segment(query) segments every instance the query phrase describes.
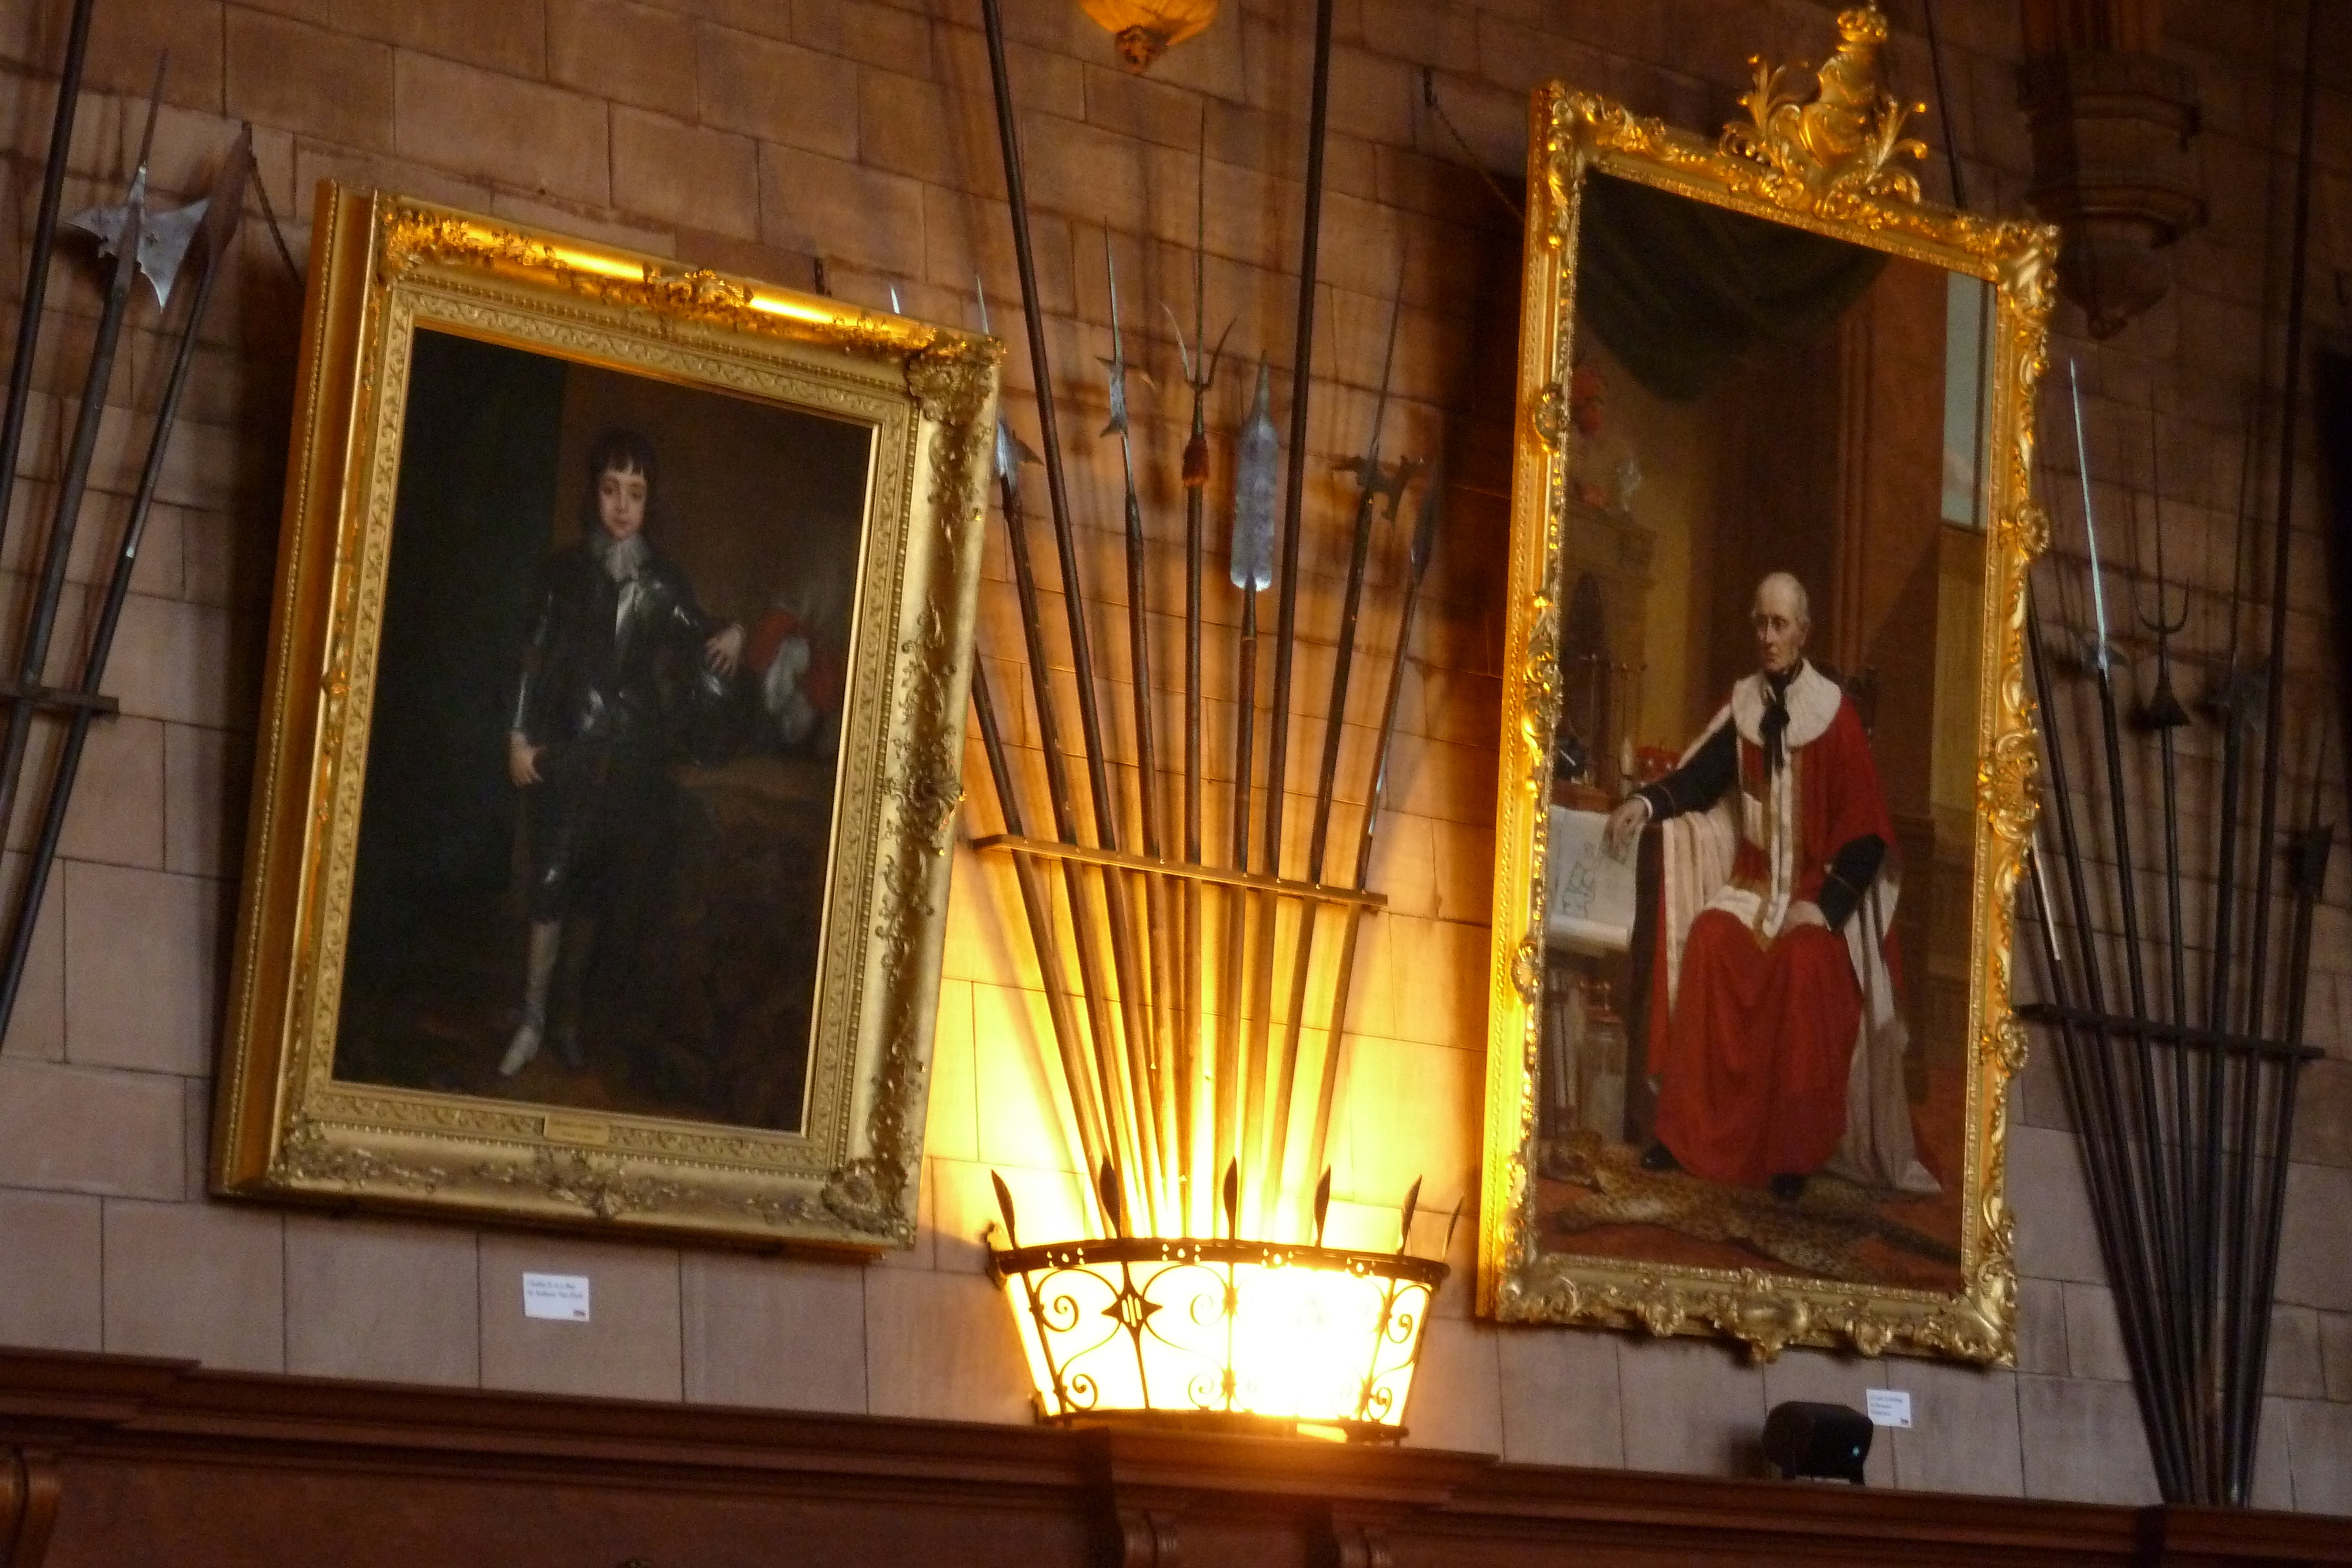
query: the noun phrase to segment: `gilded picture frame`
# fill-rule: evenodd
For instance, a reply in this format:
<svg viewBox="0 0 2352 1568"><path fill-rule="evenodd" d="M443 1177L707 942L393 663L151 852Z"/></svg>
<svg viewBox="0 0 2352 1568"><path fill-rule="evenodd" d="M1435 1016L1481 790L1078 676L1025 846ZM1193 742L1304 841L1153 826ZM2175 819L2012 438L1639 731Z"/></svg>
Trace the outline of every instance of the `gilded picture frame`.
<svg viewBox="0 0 2352 1568"><path fill-rule="evenodd" d="M873 1251L911 1243L961 751L1000 349L995 340L382 193L320 187L244 883L217 1093L212 1173L216 1194L601 1230Z"/></svg>
<svg viewBox="0 0 2352 1568"><path fill-rule="evenodd" d="M2034 396L2053 298L2054 229L1945 209L1926 202L1906 163L1923 151L1901 133L1909 112L1878 89L1871 57L1886 27L1874 5L1841 16L1842 43L1815 89L1759 62L1746 118L1713 139L1672 128L1598 96L1552 83L1533 95L1502 703L1478 1302L1482 1315L1509 1322L1568 1323L1733 1339L1767 1360L1790 1344L2014 1364L2017 1296L2012 1218L2003 1161L2011 1089L2022 1067L2027 1038L2011 1012L2012 905L2033 821L2036 743L2021 663L2027 569L2046 540L2046 517L2032 497ZM1801 1268L1720 1241L1645 1250L1638 1237L1603 1256L1538 1208L1551 1155L1541 1137L1542 1013L1549 963L1546 868L1564 701L1575 681L1570 570L1595 536L1576 537L1584 423L1579 404L1578 259L1587 190L1597 174L1984 282L1977 507L1983 567L1971 622L1973 724L1960 777L1962 836L1973 832L1972 868L1954 908L1965 921L1965 1035L1957 1006L1950 1022L1967 1054L1954 1093L1958 1236L1950 1281L1924 1290ZM1741 1213L1771 1218L1773 1197L1740 1194ZM1637 1170L1683 1168L1654 1151ZM1625 1160L1641 1143L1619 1132Z"/></svg>

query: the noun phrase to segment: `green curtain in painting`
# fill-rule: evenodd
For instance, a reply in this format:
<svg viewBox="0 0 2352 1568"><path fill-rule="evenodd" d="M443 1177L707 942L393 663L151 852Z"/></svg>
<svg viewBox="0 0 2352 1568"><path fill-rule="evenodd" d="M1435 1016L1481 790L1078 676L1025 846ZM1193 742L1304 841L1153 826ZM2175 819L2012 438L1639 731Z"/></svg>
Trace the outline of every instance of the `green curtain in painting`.
<svg viewBox="0 0 2352 1568"><path fill-rule="evenodd" d="M1641 383L1660 397L1686 402L1704 395L1755 342L1801 339L1833 322L1872 284L1887 258L1884 254L1609 176L1594 174L1586 183L1581 213L1577 307L1598 337Z"/></svg>

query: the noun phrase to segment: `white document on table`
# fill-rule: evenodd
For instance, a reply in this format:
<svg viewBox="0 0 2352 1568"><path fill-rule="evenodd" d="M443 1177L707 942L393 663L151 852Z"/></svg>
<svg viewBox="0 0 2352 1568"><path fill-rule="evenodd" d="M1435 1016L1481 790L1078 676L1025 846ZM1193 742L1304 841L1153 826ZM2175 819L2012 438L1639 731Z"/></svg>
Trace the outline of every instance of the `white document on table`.
<svg viewBox="0 0 2352 1568"><path fill-rule="evenodd" d="M1636 901L1636 883L1633 855L1621 861L1610 855L1604 846L1607 814L1553 806L1549 812L1549 868L1546 932L1549 945L1591 954L1623 952L1630 948Z"/></svg>

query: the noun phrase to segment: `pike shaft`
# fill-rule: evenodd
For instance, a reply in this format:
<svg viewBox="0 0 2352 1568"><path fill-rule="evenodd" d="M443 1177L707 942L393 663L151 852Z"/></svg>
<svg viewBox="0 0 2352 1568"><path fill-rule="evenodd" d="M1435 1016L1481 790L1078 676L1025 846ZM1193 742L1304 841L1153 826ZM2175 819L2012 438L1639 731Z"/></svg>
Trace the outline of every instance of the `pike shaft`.
<svg viewBox="0 0 2352 1568"><path fill-rule="evenodd" d="M1202 862L1202 563L1208 460L1204 402L1208 383L1207 368L1196 365L1192 386L1192 418L1183 471L1186 497L1186 573L1182 828L1184 858L1192 865ZM1199 883L1187 879L1181 889L1181 987L1178 1014L1179 1144L1188 1196L1186 1205L1188 1226L1205 1235L1214 1231L1211 1187L1214 1165L1200 1169L1198 1112L1202 1090L1203 970L1203 899ZM1196 354L1208 352L1201 331L1204 318L1204 249L1196 242ZM1204 178L1200 198L1204 213Z"/></svg>
<svg viewBox="0 0 2352 1568"><path fill-rule="evenodd" d="M1089 876L1078 862L1065 860L1062 866L1083 990L1101 1106L1102 1136L1118 1167L1139 1184L1143 1168L1135 1155L1135 1111L1117 1054L1118 1028L1106 983ZM1052 685L1025 515L1016 483L1008 476L1000 478L1000 496L1019 602L1049 797L1058 835L1068 843L1081 841ZM1130 1204L1139 1195L1130 1190Z"/></svg>
<svg viewBox="0 0 2352 1568"><path fill-rule="evenodd" d="M1308 134L1308 152L1294 355L1273 697L1267 750L1267 800L1263 838L1266 870L1280 874L1291 690L1294 660L1309 407L1332 37L1333 0L1318 0ZM1255 1016L1244 1146L1255 1153L1262 1140L1271 1026L1274 950L1279 909L1272 901L1265 901L1264 941L1258 953L1252 988ZM1261 1212L1274 1194L1252 1195ZM1312 922L1315 911L1302 905L1301 926ZM1270 1172L1266 1179L1278 1183L1279 1172Z"/></svg>
<svg viewBox="0 0 2352 1568"><path fill-rule="evenodd" d="M1362 590L1377 504L1377 430L1356 515L1351 555L1340 622L1308 850L1307 881L1322 882L1354 648L1360 622ZM1276 1073L1265 1179L1280 1193L1299 1060L1319 908L1302 904L1293 957L1288 1024L1280 1065ZM1336 1063L1341 1017L1333 1016L1325 1049L1325 1061ZM1318 1168L1310 1164L1303 1178L1311 1183Z"/></svg>
<svg viewBox="0 0 2352 1568"><path fill-rule="evenodd" d="M0 541L5 539L11 507L52 256L95 0L76 0L69 26L67 51L59 82L37 213L26 274L5 416L0 416Z"/></svg>
<svg viewBox="0 0 2352 1568"><path fill-rule="evenodd" d="M93 695L100 690L162 475L171 434L192 369L206 309L227 259L224 242L208 254L175 354L101 609L85 658L79 690ZM80 762L94 716L91 708L74 707L24 885L10 927L5 972L0 972L0 1036L5 1036L21 988L48 874L53 866ZM230 157L250 158L249 144L241 138ZM242 178L228 183L232 197L241 200ZM221 232L232 237L236 227L232 217ZM29 715L29 704L20 700L16 708Z"/></svg>
<svg viewBox="0 0 2352 1568"><path fill-rule="evenodd" d="M1424 560L1417 562L1409 578L1391 663L1351 885L1360 889L1368 885L1380 815L1384 804L1387 773L1406 663L1412 643L1423 582ZM1325 1168L1351 988L1352 968L1358 949L1363 910L1351 904L1343 912L1344 926L1336 975L1332 1011L1311 1129L1307 1170L1317 1173Z"/></svg>
<svg viewBox="0 0 2352 1568"><path fill-rule="evenodd" d="M2284 351L2284 375L2273 523L2273 583L2263 772L2263 800L2255 844L2257 866L2252 914L2246 1033L2261 1035L2267 999L2262 978L2268 945L2272 874L2277 856L2276 827L2284 690L2284 667L2294 478L2305 319L2315 116L2317 26L2322 0L2307 0L2295 194L2289 268L2290 287Z"/></svg>
<svg viewBox="0 0 2352 1568"><path fill-rule="evenodd" d="M1124 483L1125 557L1128 584L1130 694L1137 749L1137 789L1142 853L1154 860L1163 859L1155 704L1150 648L1149 572L1127 407L1123 344L1120 338L1117 282L1107 230L1105 250L1114 342L1111 375ZM1175 970L1178 956L1171 952L1171 921L1168 879L1149 875L1142 881L1146 918L1143 930L1150 979L1148 1069L1162 1203L1181 1222L1185 1196L1175 1042L1178 1026L1170 1015L1180 988Z"/></svg>
<svg viewBox="0 0 2352 1568"><path fill-rule="evenodd" d="M2128 1179L2127 1147L2118 1120L2122 1105L2113 1044L2105 1030L2087 1027L2080 1042L2071 1031L2062 1034L2062 1065L2083 1132L2086 1166L2110 1195L2118 1224L2102 1228L2102 1246L2109 1252L2109 1269L2116 1278L2148 1278L2156 1250L2152 1237L2157 1221L2143 1185ZM2049 800L2064 862L2084 997L2092 1012L2105 1013L2105 991L2089 904L2084 863L2074 810L2067 755L2058 726L2041 622L2029 601L2026 617L2027 646L2034 684L2045 721L2042 727L2051 786ZM2134 1366L2146 1370L2146 1385L2156 1396L2142 1410L2152 1417L2171 1399L2176 1385L2169 1360L2149 1321L2136 1312L2120 1313ZM2155 1417L2147 1423L2159 1471L2177 1474L2181 1465L2169 1424Z"/></svg>
<svg viewBox="0 0 2352 1568"><path fill-rule="evenodd" d="M1053 895L1034 856L1014 855L1015 872L1045 988L1048 1011L1087 1168L1098 1172L1109 1155L1094 1072L1072 1005L1055 934ZM1024 833L1022 813L992 703L984 663L975 660L972 676L972 696L987 760L1007 831ZM1081 1183L1091 1193L1093 1183Z"/></svg>
<svg viewBox="0 0 2352 1568"><path fill-rule="evenodd" d="M1247 934L1255 900L1237 888L1223 894L1226 915L1220 988L1220 1011L1214 1090L1213 1168L1223 1172L1236 1156L1244 1103L1240 1052L1243 1007L1241 987L1247 953ZM1244 586L1236 664L1235 760L1231 812L1231 858L1234 870L1247 872L1250 862L1255 681L1258 655L1257 594L1254 585Z"/></svg>
<svg viewBox="0 0 2352 1568"><path fill-rule="evenodd" d="M1119 432L1125 480L1125 537L1129 604L1130 680L1137 753L1139 810L1142 853L1156 860L1162 857L1154 697L1150 653L1148 566L1129 433ZM1144 877L1144 936L1150 983L1148 1067L1163 1203L1183 1209L1172 1023L1167 1013L1178 989L1167 939L1171 927L1167 882L1160 876Z"/></svg>
<svg viewBox="0 0 2352 1568"><path fill-rule="evenodd" d="M1022 161L1006 60L1001 0L982 0L983 17L1034 384L1043 457L1061 572L1097 841L1105 848L1118 848L1118 814L1109 779L1055 413L1050 357L1045 337ZM1133 1080L1143 1081L1150 1031L1146 1011L1147 982L1137 961L1133 922L1125 874L1105 871L1102 881L1123 1021L1126 1061ZM1145 1191L1144 1215L1157 1217L1157 1184L1147 1177L1160 1165L1149 1113L1137 1117L1136 1169L1130 1178Z"/></svg>
<svg viewBox="0 0 2352 1568"><path fill-rule="evenodd" d="M38 589L26 632L18 666L18 695L12 704L4 750L0 750L0 827L11 820L36 707L36 689L41 685L65 578L129 300L136 276L136 260L142 226L143 157L123 225L114 243L119 246L79 409L73 439L60 485Z"/></svg>

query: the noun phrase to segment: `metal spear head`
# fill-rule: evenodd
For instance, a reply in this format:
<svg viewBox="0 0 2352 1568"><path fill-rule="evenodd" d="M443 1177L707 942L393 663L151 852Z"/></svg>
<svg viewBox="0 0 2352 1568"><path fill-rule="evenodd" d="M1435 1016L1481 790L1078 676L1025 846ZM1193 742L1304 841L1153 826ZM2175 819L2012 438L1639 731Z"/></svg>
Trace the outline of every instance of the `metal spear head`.
<svg viewBox="0 0 2352 1568"><path fill-rule="evenodd" d="M1424 485L1423 495L1409 554L1410 570L1413 580L1417 582L1425 573L1432 552L1434 536L1443 508L1444 479L1443 456L1432 463Z"/></svg>
<svg viewBox="0 0 2352 1568"><path fill-rule="evenodd" d="M1017 486L1019 482L1018 471L1021 465L1035 465L1041 461L1039 455L1018 438L1000 414L996 426L993 460L994 476L1001 484Z"/></svg>
<svg viewBox="0 0 2352 1568"><path fill-rule="evenodd" d="M1013 433L1003 416L1001 401L996 428L993 455L993 473L999 483L1018 488L1020 465L1040 463L1039 456ZM992 335L983 283L975 274L975 294L983 334Z"/></svg>
<svg viewBox="0 0 2352 1568"><path fill-rule="evenodd" d="M2168 661L2159 661L2156 687L2140 716L2141 723L2152 731L2187 727L2191 721L2190 716L2178 696L2171 680Z"/></svg>
<svg viewBox="0 0 2352 1568"><path fill-rule="evenodd" d="M994 1191L1004 1223L1008 1240L1013 1247L1019 1247L1013 1200L1007 1186L1000 1173L992 1170L991 1175Z"/></svg>
<svg viewBox="0 0 2352 1568"><path fill-rule="evenodd" d="M1104 244L1113 341L1113 354L1100 361L1107 367L1109 407L1109 418L1099 435L1127 434L1129 429L1127 392L1128 364L1125 361L1115 267L1108 233L1106 229Z"/></svg>
<svg viewBox="0 0 2352 1568"><path fill-rule="evenodd" d="M1254 592L1265 591L1273 580L1276 485L1280 446L1270 412L1270 370L1263 355L1259 362L1253 402L1237 444L1234 528L1230 575L1234 586Z"/></svg>

